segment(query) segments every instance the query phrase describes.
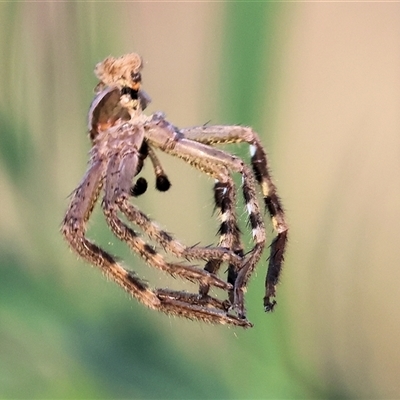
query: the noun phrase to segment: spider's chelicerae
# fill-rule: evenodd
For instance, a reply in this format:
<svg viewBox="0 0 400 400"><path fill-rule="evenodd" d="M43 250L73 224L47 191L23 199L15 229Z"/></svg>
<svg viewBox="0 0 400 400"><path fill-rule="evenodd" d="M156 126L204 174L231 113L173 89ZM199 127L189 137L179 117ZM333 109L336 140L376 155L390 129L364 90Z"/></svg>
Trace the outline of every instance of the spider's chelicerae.
<svg viewBox="0 0 400 400"><path fill-rule="evenodd" d="M269 173L266 155L258 136L251 128L239 126L203 126L185 129L178 129L167 121L161 112L148 116L142 112L151 100L141 88L142 58L133 53L117 58L109 57L95 67L95 73L99 80L96 90L96 94L89 111L89 130L92 146L87 172L74 192L62 225L62 232L72 249L88 262L100 268L105 275L116 282L138 301L153 309L195 320L246 327L252 326L245 316L244 297L247 284L262 254L266 240L263 216L257 199L256 182L260 187L265 204L277 234L271 245L264 300L265 311L271 311L276 303L274 299L287 239L287 228L282 207ZM131 202L130 198L143 194L148 186L143 177L135 178L140 172L146 159L150 159L156 176L156 188L161 191L169 190L170 183L153 149L157 149L179 158L215 179L214 192L215 203L220 215L219 244L214 247L186 246L161 229ZM102 191L102 211L112 232L150 265L168 273L199 284L198 294L166 289L152 289L132 271L126 269L110 254L86 238L86 224ZM236 189L231 173L240 173L242 178L242 191L248 214L254 245L248 253L244 253L236 216ZM239 158L215 147L213 145L245 142L250 145L251 169ZM183 262L170 262L152 246L144 241L131 227L130 223L140 228L148 237ZM227 291L227 299L222 301L208 294L211 286ZM218 271L224 262L228 264L227 281L218 277ZM205 269L187 264L186 260L205 260ZM121 221L119 214L123 215L128 222Z"/></svg>

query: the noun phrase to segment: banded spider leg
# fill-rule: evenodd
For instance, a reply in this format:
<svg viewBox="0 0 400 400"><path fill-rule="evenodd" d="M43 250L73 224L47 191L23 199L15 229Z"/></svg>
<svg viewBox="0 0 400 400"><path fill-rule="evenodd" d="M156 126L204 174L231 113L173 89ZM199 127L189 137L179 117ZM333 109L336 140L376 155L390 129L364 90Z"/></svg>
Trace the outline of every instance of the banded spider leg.
<svg viewBox="0 0 400 400"><path fill-rule="evenodd" d="M278 283L284 257L284 253L287 242L288 227L286 222L283 208L274 184L270 175L266 153L264 151L258 136L251 128L238 126L203 126L181 130L183 134L186 138L199 142L210 145L247 142L250 146L251 162L255 177L262 190L265 206L268 211L275 230L277 234L271 243L268 270L266 277L264 303L265 311L272 311L276 303L275 299L271 300L276 296L276 286ZM236 283L236 287L246 287L253 268L250 264L245 267L241 270L237 278ZM252 214L253 208L251 197L246 200L246 205L249 213ZM253 231L257 228L252 222L253 236L257 233Z"/></svg>

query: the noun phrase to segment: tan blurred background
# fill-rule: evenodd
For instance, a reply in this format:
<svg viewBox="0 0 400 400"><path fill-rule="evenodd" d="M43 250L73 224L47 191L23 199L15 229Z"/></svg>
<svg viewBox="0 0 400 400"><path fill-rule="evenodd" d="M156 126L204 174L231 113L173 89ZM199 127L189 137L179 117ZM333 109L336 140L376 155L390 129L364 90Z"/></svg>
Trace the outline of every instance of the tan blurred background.
<svg viewBox="0 0 400 400"><path fill-rule="evenodd" d="M286 199L297 199L288 210L292 225L292 243L289 259L291 271L287 273L288 289L298 300L295 308L290 307L294 317L302 315L296 328L296 340L300 339L302 355L312 355L321 373L333 382L351 379L365 397L368 393L362 391L370 385L380 389L371 397L399 398L399 340L400 314L398 309L400 273L399 269L400 171L400 4L313 4L299 6L292 16L291 33L282 61L282 71L276 129L285 137L279 144L279 182L283 181Z"/></svg>
<svg viewBox="0 0 400 400"><path fill-rule="evenodd" d="M157 3L1 3L0 8L0 89L0 186L1 190L0 227L0 398L400 398L399 367L399 260L398 229L400 213L400 4L390 3ZM95 64L109 54L116 55L137 51L145 58L144 87L154 100L149 111L164 110L170 121L180 127L212 123L252 125L260 134L269 154L274 176L290 222L290 241L275 314L264 315L261 302L266 263L261 263L249 287L247 308L255 328L243 331L172 319L144 309L69 252L58 232L68 197L83 175L87 160L86 115L96 82L92 71ZM214 242L217 224L212 214L212 181L176 160L161 157L174 187L164 195L151 190L137 201L144 210L187 244ZM152 272L113 238L98 211L90 228L90 236L121 256L133 269L159 287L165 285L165 276ZM247 155L246 149L229 148L240 155ZM144 173L152 183L151 170Z"/></svg>

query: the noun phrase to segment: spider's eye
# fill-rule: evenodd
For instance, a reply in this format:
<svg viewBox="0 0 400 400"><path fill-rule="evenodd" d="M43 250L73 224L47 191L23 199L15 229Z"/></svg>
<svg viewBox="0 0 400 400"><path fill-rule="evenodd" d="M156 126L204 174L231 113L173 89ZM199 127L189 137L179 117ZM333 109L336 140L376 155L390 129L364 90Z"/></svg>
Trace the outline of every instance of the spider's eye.
<svg viewBox="0 0 400 400"><path fill-rule="evenodd" d="M131 78L134 83L140 83L141 81L141 74L140 72L136 72L132 71L131 74Z"/></svg>
<svg viewBox="0 0 400 400"><path fill-rule="evenodd" d="M126 86L121 89L121 95L129 95L133 101L138 99L138 90L133 89L129 87Z"/></svg>

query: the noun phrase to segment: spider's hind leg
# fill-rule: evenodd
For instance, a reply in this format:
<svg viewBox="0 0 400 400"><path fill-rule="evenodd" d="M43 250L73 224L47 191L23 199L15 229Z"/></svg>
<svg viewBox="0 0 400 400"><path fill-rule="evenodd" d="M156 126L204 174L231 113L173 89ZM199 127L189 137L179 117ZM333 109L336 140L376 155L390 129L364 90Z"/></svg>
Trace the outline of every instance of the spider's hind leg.
<svg viewBox="0 0 400 400"><path fill-rule="evenodd" d="M287 242L288 227L285 220L284 211L279 197L277 194L276 187L273 182L270 175L266 155L261 145L257 136L255 136L253 142L250 146L251 162L255 176L262 190L265 206L268 211L277 235L273 240L271 244L269 264L265 284L266 290L264 300L264 307L266 312L272 311L277 301L270 299L276 297L276 286L278 283L284 258L284 254Z"/></svg>

